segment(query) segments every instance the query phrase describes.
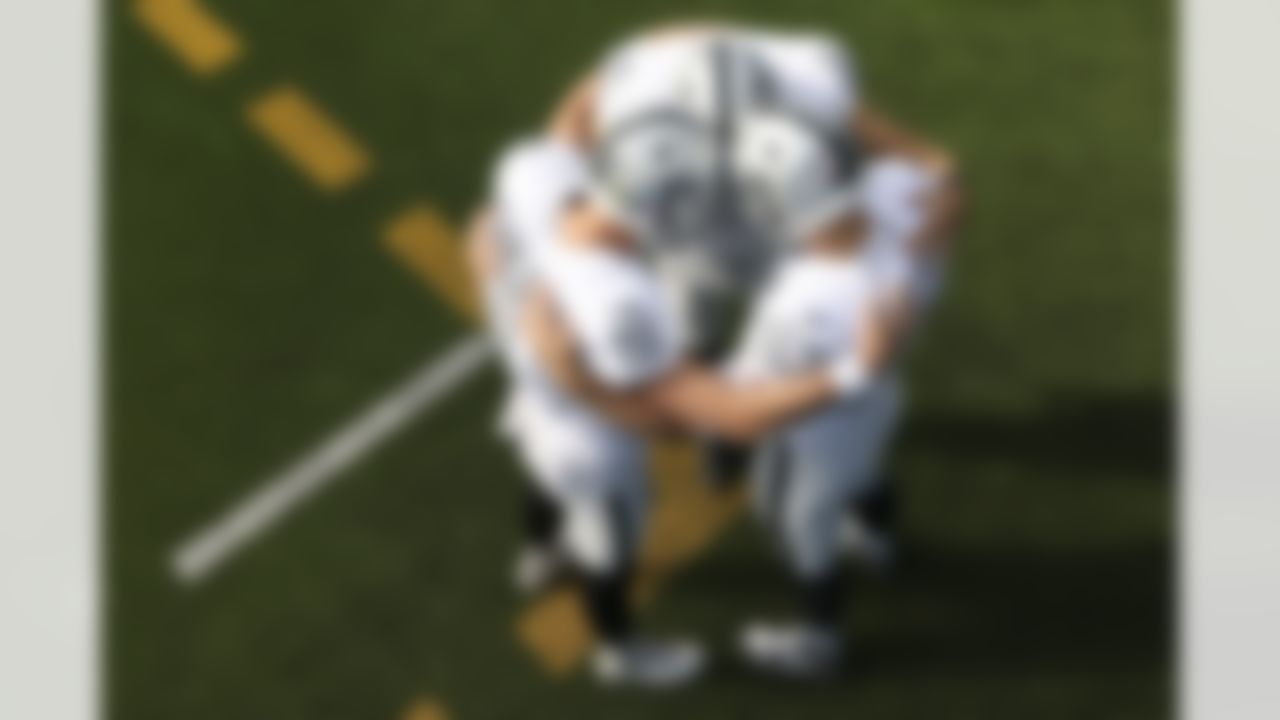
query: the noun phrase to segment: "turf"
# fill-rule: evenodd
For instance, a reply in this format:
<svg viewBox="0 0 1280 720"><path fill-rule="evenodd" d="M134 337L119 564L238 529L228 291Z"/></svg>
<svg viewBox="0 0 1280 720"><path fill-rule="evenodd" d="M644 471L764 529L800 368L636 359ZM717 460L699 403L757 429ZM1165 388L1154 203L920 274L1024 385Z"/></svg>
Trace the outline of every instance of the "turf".
<svg viewBox="0 0 1280 720"><path fill-rule="evenodd" d="M924 0L675 2L316 0L205 0L248 41L246 57L222 77L195 78L137 23L127 2L107 4L106 184L107 583L107 708L116 719L229 718L400 718L414 698L439 697L454 718L587 717L1161 718L1171 715L1173 300L1172 9L1162 0ZM972 209L947 299L912 367L912 413L894 462L907 491L911 571L895 582L860 581L850 604L856 660L841 681L812 689L760 682L724 652L737 621L786 604L771 556L751 524L739 523L663 593L644 621L658 628L697 631L721 650L716 672L700 687L669 697L603 693L581 677L552 682L513 641L512 623L522 604L508 592L504 571L515 537L516 469L488 432L501 378L490 372L399 436L199 590L177 587L163 564L172 545L463 332L466 326L377 244L379 227L411 200L429 199L456 219L482 194L486 165L500 144L537 125L554 95L612 39L646 22L693 13L823 26L855 45L869 97L954 146L963 158ZM244 103L281 82L298 83L372 149L376 165L367 183L338 196L317 193L245 126Z"/></svg>

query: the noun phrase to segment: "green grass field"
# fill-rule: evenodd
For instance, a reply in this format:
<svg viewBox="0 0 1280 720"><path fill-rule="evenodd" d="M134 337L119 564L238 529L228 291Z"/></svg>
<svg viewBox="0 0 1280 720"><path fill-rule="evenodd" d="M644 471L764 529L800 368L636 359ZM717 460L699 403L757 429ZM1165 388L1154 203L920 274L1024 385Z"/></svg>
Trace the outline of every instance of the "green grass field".
<svg viewBox="0 0 1280 720"><path fill-rule="evenodd" d="M195 76L135 18L132 1L107 4L107 421L107 706L119 720L402 718L415 699L436 698L455 720L525 717L698 718L1162 718L1171 715L1173 302L1172 10L1164 0L828 0L710 2L205 0L204 4L243 37L244 56L215 77ZM378 243L381 227L410 201L427 199L456 220L481 196L489 160L503 141L538 124L556 93L612 39L647 22L693 13L823 26L854 44L871 98L956 148L964 161L972 205L949 295L912 369L912 413L894 460L907 489L912 572L892 582L859 582L850 601L855 661L842 681L810 688L760 682L724 652L739 620L786 605L776 568L754 526L740 521L668 585L643 618L653 628L697 632L722 652L713 675L693 690L665 697L600 692L581 675L552 681L515 641L511 625L524 604L509 591L505 574L516 536L517 470L489 431L502 379L490 370L386 445L200 588L180 588L165 566L172 547L469 328ZM367 179L344 193L318 193L245 123L245 102L283 81L299 85L368 147L375 162Z"/></svg>

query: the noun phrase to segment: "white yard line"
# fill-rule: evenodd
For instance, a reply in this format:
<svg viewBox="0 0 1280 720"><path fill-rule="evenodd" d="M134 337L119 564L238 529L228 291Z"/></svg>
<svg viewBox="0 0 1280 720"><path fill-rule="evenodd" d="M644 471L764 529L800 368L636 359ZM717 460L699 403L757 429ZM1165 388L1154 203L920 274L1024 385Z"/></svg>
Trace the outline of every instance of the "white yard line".
<svg viewBox="0 0 1280 720"><path fill-rule="evenodd" d="M450 347L443 356L433 358L406 380L277 474L264 481L262 485L224 514L179 544L171 558L171 568L178 581L187 586L195 586L207 579L223 565L304 502L333 483L349 467L419 414L443 399L483 366L493 355L494 349L488 337L482 333L476 333Z"/></svg>

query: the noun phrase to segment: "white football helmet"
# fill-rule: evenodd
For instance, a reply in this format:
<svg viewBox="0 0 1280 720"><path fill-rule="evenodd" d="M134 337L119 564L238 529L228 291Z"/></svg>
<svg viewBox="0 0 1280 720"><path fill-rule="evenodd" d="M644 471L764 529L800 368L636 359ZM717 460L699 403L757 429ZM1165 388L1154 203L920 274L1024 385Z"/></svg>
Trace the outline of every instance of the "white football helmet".
<svg viewBox="0 0 1280 720"><path fill-rule="evenodd" d="M717 179L716 153L710 130L705 124L688 113L672 110L661 110L633 117L600 139L593 156L593 197L596 203L651 245L660 248L695 241L705 235L712 220L712 208Z"/></svg>
<svg viewBox="0 0 1280 720"><path fill-rule="evenodd" d="M856 154L847 139L826 132L795 117L778 112L765 111L744 114L739 120L732 150L732 174L742 211L751 222L787 245L801 242L826 225L847 214L860 211L862 203Z"/></svg>
<svg viewBox="0 0 1280 720"><path fill-rule="evenodd" d="M749 45L722 32L641 38L625 45L607 57L602 69L595 110L597 126L604 135L637 117L660 111L674 110L687 113L715 128L724 129L739 112L772 104L776 90L771 74L763 60Z"/></svg>

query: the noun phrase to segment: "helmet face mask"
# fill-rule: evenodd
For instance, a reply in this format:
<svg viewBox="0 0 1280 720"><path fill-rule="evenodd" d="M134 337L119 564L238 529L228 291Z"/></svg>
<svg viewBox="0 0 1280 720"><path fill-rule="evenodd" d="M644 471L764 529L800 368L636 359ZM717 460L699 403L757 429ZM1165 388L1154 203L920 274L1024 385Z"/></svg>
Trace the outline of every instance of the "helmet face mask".
<svg viewBox="0 0 1280 720"><path fill-rule="evenodd" d="M815 232L844 216L858 211L861 205L856 158L843 139L834 138L799 119L776 112L748 113L740 120L733 150L733 182L745 217L780 244L790 246L803 242Z"/></svg>
<svg viewBox="0 0 1280 720"><path fill-rule="evenodd" d="M672 111L663 111L639 116L616 128L601 141L594 158L595 179L594 196L600 205L637 235L646 245L660 249L664 246L699 241L711 228L716 184L716 160L711 135L706 126L688 114Z"/></svg>

